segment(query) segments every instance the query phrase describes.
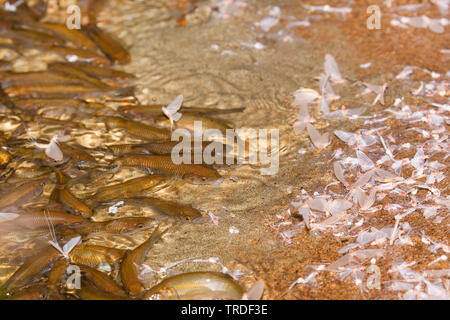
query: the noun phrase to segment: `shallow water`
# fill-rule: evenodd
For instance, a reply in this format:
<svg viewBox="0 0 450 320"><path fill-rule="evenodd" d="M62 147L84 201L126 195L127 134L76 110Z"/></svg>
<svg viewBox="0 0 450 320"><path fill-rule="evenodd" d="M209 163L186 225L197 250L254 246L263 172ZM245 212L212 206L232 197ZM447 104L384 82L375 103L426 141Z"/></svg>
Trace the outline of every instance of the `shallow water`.
<svg viewBox="0 0 450 320"><path fill-rule="evenodd" d="M320 273L316 286L298 285L288 291L289 286L300 277L306 277L311 266L331 263L341 257L337 250L354 241L355 235L349 232L356 220L350 221L348 227L334 233L324 232L318 235L307 231L301 221L292 216L291 202L301 200L302 192L326 194L325 186L334 181L332 158L338 148L346 149L346 145L333 136L330 146L319 152L314 149L306 132L296 136L292 127L299 109L293 102L293 93L302 86L319 91L319 82L315 79L323 71L325 54L332 54L338 63L340 71L350 84L332 86L342 98L331 106L332 110L345 105L347 109L366 106L366 117L380 118L382 110L393 104L396 97L404 96L412 100L411 90L417 88L421 81L401 83L393 78L402 69L397 63L402 54L406 55L410 45L406 32L421 32L424 45L431 43L439 49L445 49L447 33L435 34L428 30L394 29L384 17L381 31L368 31L366 27L365 2L353 3L353 12L344 18L329 13L309 12L296 1L251 0L245 1L132 1L120 0L106 6L98 18L101 27L118 37L129 50L132 63L118 68L137 75L135 96L143 104L167 104L182 93L185 106L225 109L245 107L245 112L220 116L236 128L279 129L279 171L273 176L261 176L259 166L244 164L218 170L226 180L219 185L177 185L158 192L159 197L181 201L201 210L205 218L202 223L176 223L151 251L144 263L159 272L144 275L146 286L150 287L167 275L193 271L223 271L234 275L246 290L258 279L266 283L264 299L344 298L355 299L397 298L397 293L384 288L380 291L363 291L351 281L342 281L333 273ZM115 143L128 143L141 141L125 135L119 130L108 131L94 118L83 122L87 129L77 129L71 132L71 141L89 149ZM354 131L364 127L364 118L338 121L327 121L320 118L320 113L316 107L310 109L311 116L317 120L313 126L320 131L332 133L336 130ZM142 175L140 170L119 169L110 180L99 179L88 185L78 184L71 187L75 195L85 198L99 187ZM419 52L404 59L405 64L428 68L444 75L448 68L448 57L432 52L428 57ZM132 249L145 240L150 232L139 232L129 236L100 236L90 239L89 243ZM378 84L389 83L385 105L372 105L374 95L356 97L361 88L356 86L358 80ZM426 233L448 244L448 212L441 224L432 224L417 216L409 223L415 227L427 225ZM428 251L406 246L391 250L403 258L423 261L420 271L427 270L426 264L437 257ZM9 239L0 245L0 257L8 257L1 264L1 282L9 277L19 263L13 261ZM392 213L385 212L365 216L365 228L391 226L395 223ZM266 32L256 24L269 15L275 5L281 9L280 21ZM145 215L145 208L121 208L113 217ZM56 130L50 130L43 136L40 126L28 131L30 136L50 139ZM380 260L383 281L392 280L387 272L392 261ZM103 220L111 217L105 208L95 212L94 220ZM288 28L289 23L308 18L311 25ZM397 142L407 143L395 126L388 132L398 138ZM448 186L445 179L441 188L441 196L448 199ZM91 154L101 162L107 160L102 153L94 150ZM397 51L388 46L394 41L405 45ZM348 2L330 1L331 6L345 6ZM420 243L420 232L415 232L412 240ZM440 16L433 6L426 14ZM372 66L365 70L359 65L372 61ZM388 53L396 57L391 63L384 58ZM283 238L280 232L291 232L292 237ZM215 224L207 213L220 217ZM236 8L226 7L226 3L242 4ZM26 256L22 242L17 249ZM163 269L178 261L185 261L168 269ZM439 269L448 269L448 264L444 261ZM439 69L431 69L440 58ZM448 98L448 85L445 94L436 98ZM386 52L380 49L386 40ZM342 190L332 189L338 194L345 194ZM401 204L402 199L388 199ZM441 156L437 159L445 164L446 160ZM449 127L446 122L443 135ZM315 5L325 4L315 0Z"/></svg>

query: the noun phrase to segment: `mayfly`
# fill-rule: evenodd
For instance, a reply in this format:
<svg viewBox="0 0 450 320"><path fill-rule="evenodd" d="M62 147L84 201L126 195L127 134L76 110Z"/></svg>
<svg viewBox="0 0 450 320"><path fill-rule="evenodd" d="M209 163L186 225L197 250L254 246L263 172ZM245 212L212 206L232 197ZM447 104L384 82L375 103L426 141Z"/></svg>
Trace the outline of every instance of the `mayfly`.
<svg viewBox="0 0 450 320"><path fill-rule="evenodd" d="M367 135L362 135L360 131L355 132L357 133L352 133L340 130L336 130L334 133L338 138L346 143L350 146L354 146L356 143L358 148L362 148L370 146L376 143L377 141L376 137L372 135L366 134Z"/></svg>
<svg viewBox="0 0 450 320"><path fill-rule="evenodd" d="M364 107L347 109L344 105L340 110L333 111L329 113L322 116L322 118L329 120L342 120L345 118L353 119L357 118L367 110Z"/></svg>
<svg viewBox="0 0 450 320"><path fill-rule="evenodd" d="M307 105L315 100L319 97L319 93L316 91L312 89L306 88L301 88L296 91L295 91L293 95L294 95L295 99L293 103L295 105L301 105L299 106Z"/></svg>
<svg viewBox="0 0 450 320"><path fill-rule="evenodd" d="M376 189L374 188L370 191L368 195L360 188L357 188L354 193L355 196L358 203L360 207L360 209L365 211L370 209L374 203L376 199Z"/></svg>
<svg viewBox="0 0 450 320"><path fill-rule="evenodd" d="M326 133L322 135L314 128L311 124L307 123L306 127L309 135L313 144L319 151L325 148L330 144L329 133Z"/></svg>
<svg viewBox="0 0 450 320"><path fill-rule="evenodd" d="M343 79L336 61L332 55L326 53L324 67L326 75L330 77L331 81L335 83L345 83L345 79Z"/></svg>
<svg viewBox="0 0 450 320"><path fill-rule="evenodd" d="M358 162L363 172L373 169L375 166L374 162L363 152L359 150L356 150L357 158Z"/></svg>
<svg viewBox="0 0 450 320"><path fill-rule="evenodd" d="M387 83L386 83L381 86L376 85L368 83L363 83L366 87L368 92L374 92L376 95L376 97L372 104L373 105L375 105L378 101L383 105L385 105L384 97L386 88L387 88Z"/></svg>
<svg viewBox="0 0 450 320"><path fill-rule="evenodd" d="M178 112L178 111L181 107L183 100L183 95L178 95L167 107L162 107L163 112L169 119L171 127L172 130L173 128L174 121L178 121L181 117L182 115L183 114Z"/></svg>
<svg viewBox="0 0 450 320"><path fill-rule="evenodd" d="M48 225L51 239L48 243L51 245L62 254L65 259L69 260L69 254L75 246L79 244L81 239L81 236L77 236L71 239L62 247L60 245L57 240L56 235L53 224L50 218L50 213L48 212L46 213L44 212L47 224Z"/></svg>
<svg viewBox="0 0 450 320"><path fill-rule="evenodd" d="M45 149L45 154L50 158L58 162L63 160L63 154L58 144L59 141L67 141L68 138L65 136L60 136L56 135L51 139L49 144L45 144L34 142L34 145L38 147L38 148Z"/></svg>
<svg viewBox="0 0 450 320"><path fill-rule="evenodd" d="M315 122L315 119L311 117L309 113L308 107L305 103L304 105L302 105L297 116L297 121L293 124L294 131L296 135L300 134L306 127L306 124Z"/></svg>
<svg viewBox="0 0 450 320"><path fill-rule="evenodd" d="M343 169L341 164L339 161L335 161L333 164L334 172L335 175L340 182L347 188L349 187L349 184L345 178L344 173L344 169Z"/></svg>

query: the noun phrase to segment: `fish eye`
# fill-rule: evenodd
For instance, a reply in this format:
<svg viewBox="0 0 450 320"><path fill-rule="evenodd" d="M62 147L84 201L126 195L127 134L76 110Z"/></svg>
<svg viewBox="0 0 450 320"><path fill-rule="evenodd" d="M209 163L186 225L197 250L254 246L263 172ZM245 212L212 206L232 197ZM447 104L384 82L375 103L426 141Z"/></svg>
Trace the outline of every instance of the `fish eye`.
<svg viewBox="0 0 450 320"><path fill-rule="evenodd" d="M206 178L204 177L202 177L202 181L206 181Z"/></svg>
<svg viewBox="0 0 450 320"><path fill-rule="evenodd" d="M144 227L144 224L141 223L136 226L141 229L142 228Z"/></svg>

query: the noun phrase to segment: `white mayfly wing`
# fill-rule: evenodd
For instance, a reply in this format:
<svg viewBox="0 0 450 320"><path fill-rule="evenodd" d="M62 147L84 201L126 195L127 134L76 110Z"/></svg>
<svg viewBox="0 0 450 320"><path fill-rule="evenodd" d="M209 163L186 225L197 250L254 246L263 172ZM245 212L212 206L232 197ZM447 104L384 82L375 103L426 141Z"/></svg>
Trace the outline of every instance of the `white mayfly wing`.
<svg viewBox="0 0 450 320"><path fill-rule="evenodd" d="M301 120L306 121L310 119L308 107L305 103L304 105L301 106L299 112L298 110L297 120Z"/></svg>
<svg viewBox="0 0 450 320"><path fill-rule="evenodd" d="M356 143L356 139L355 134L347 132L340 130L335 130L334 133L339 139L351 146L352 145Z"/></svg>
<svg viewBox="0 0 450 320"><path fill-rule="evenodd" d="M350 186L349 185L344 176L344 171L340 162L339 161L335 161L333 164L334 169L334 173L338 180L346 187Z"/></svg>
<svg viewBox="0 0 450 320"><path fill-rule="evenodd" d="M359 150L356 151L358 162L358 163L363 171L367 171L373 168L375 165L371 159L363 152Z"/></svg>
<svg viewBox="0 0 450 320"><path fill-rule="evenodd" d="M337 111L333 111L329 113L327 113L322 115L322 118L328 120L342 120L346 117L345 116L342 110L335 110Z"/></svg>
<svg viewBox="0 0 450 320"><path fill-rule="evenodd" d="M306 105L312 102L318 98L319 97L319 93L313 89L305 88L302 87L296 91L293 94L295 98L294 103L294 105Z"/></svg>
<svg viewBox="0 0 450 320"><path fill-rule="evenodd" d="M326 75L330 77L331 81L335 82L336 83L342 83L343 79L336 61L332 55L326 53L324 66Z"/></svg>
<svg viewBox="0 0 450 320"><path fill-rule="evenodd" d="M262 297L264 290L265 282L260 280L260 281L255 282L249 290L244 294L243 299L244 300L260 300Z"/></svg>
<svg viewBox="0 0 450 320"><path fill-rule="evenodd" d="M424 162L425 160L424 156L424 152L422 148L419 148L416 153L414 157L411 160L411 164L415 169L420 171L423 170L424 166Z"/></svg>
<svg viewBox="0 0 450 320"><path fill-rule="evenodd" d="M162 111L169 119L172 127L173 125L173 121L177 121L181 118L182 114L177 111L181 108L181 107L183 100L183 95L179 95L166 107L162 107Z"/></svg>
<svg viewBox="0 0 450 320"><path fill-rule="evenodd" d="M58 139L52 138L50 142L45 150L46 155L56 161L62 161L63 159L63 154L56 141Z"/></svg>
<svg viewBox="0 0 450 320"><path fill-rule="evenodd" d="M81 238L81 236L76 236L68 241L63 247L63 251L67 254L69 254L76 245L80 242Z"/></svg>
<svg viewBox="0 0 450 320"><path fill-rule="evenodd" d="M320 106L320 110L326 115L327 114L330 112L329 107L329 102L326 96L322 93L321 98Z"/></svg>
<svg viewBox="0 0 450 320"><path fill-rule="evenodd" d="M297 135L301 133L304 129L305 131L306 126L306 122L302 121L296 121L293 126L295 134Z"/></svg>
<svg viewBox="0 0 450 320"><path fill-rule="evenodd" d="M311 124L307 123L307 130L312 142L313 142L314 146L319 149L323 149L324 148L330 144L329 134L327 132L323 135L320 134Z"/></svg>
<svg viewBox="0 0 450 320"><path fill-rule="evenodd" d="M353 203L347 200L343 199L334 199L336 200L329 201L328 204L328 209L332 215L338 215L345 212L354 205L353 204Z"/></svg>

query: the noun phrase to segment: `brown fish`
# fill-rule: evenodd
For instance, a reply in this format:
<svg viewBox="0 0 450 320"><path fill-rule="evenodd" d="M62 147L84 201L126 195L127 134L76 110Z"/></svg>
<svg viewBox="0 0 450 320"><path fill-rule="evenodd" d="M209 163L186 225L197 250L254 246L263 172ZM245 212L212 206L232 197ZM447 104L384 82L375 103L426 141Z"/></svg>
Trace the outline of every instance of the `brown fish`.
<svg viewBox="0 0 450 320"><path fill-rule="evenodd" d="M39 181L26 182L20 185L15 188L4 193L0 197L0 209L5 210L17 208L33 200L41 195L46 184L47 183L43 180Z"/></svg>
<svg viewBox="0 0 450 320"><path fill-rule="evenodd" d="M140 271L138 270L138 266L142 265L146 257L149 250L153 247L154 243L161 239L162 235L166 232L161 232L158 227L152 234L150 238L139 246L130 252L125 258L121 265L120 273L123 284L126 289L130 295L139 296L143 293L145 289L139 278Z"/></svg>
<svg viewBox="0 0 450 320"><path fill-rule="evenodd" d="M164 200L156 198L148 197L132 197L134 198L125 199L124 202L126 204L136 204L147 208L152 210L156 214L160 214L172 217L179 217L183 218L187 220L191 220L202 216L200 211L188 205L181 204L177 202Z"/></svg>
<svg viewBox="0 0 450 320"><path fill-rule="evenodd" d="M82 81L82 83L92 85L101 88L105 88L109 86L98 79L89 75L80 69L75 65L67 63L57 63L53 63L48 65L48 69L56 72L60 72L70 76L71 79L75 78L76 79L81 79L78 81Z"/></svg>
<svg viewBox="0 0 450 320"><path fill-rule="evenodd" d="M118 107L118 111L122 114L128 117L135 119L154 118L159 116L163 116L162 107L165 107L167 105L126 105ZM205 108L195 107L188 107L182 106L180 110L181 114L201 114L205 115L222 114L241 112L246 108L220 109Z"/></svg>
<svg viewBox="0 0 450 320"><path fill-rule="evenodd" d="M136 193L145 191L161 185L165 181L167 180L167 176L163 175L149 175L140 177L128 180L122 183L117 184L108 186L101 188L97 191L93 197L95 201L100 202L110 201L110 200L129 197L135 195Z"/></svg>
<svg viewBox="0 0 450 320"><path fill-rule="evenodd" d="M59 288L61 284L63 278L69 265L69 261L65 258L61 257L60 259L56 260L48 276L47 286L53 291L57 291Z"/></svg>
<svg viewBox="0 0 450 320"><path fill-rule="evenodd" d="M85 218L88 218L92 216L92 210L84 203L73 195L67 188L63 188L55 187L51 195L51 199L62 204L63 208L68 211L76 215L80 215Z"/></svg>
<svg viewBox="0 0 450 320"><path fill-rule="evenodd" d="M214 299L241 300L244 293L242 287L226 274L215 272L190 272L176 275L165 279L145 293L143 297L144 300L210 300Z"/></svg>
<svg viewBox="0 0 450 320"><path fill-rule="evenodd" d="M201 122L202 130L215 129L219 130L220 132L225 133L227 129L231 129L233 128L224 122L210 117L206 115L200 114L194 114L186 113L177 121L175 126L178 128L185 128L189 130L194 131L194 122L198 121ZM170 122L168 118L163 115L161 115L154 118L155 123L160 126L170 128Z"/></svg>
<svg viewBox="0 0 450 320"><path fill-rule="evenodd" d="M44 300L48 297L49 293L49 290L45 285L37 283L39 284L33 284L29 286L22 288L18 291L12 294L8 299L9 300Z"/></svg>
<svg viewBox="0 0 450 320"><path fill-rule="evenodd" d="M222 177L220 175L215 169L199 164L183 164L185 163L177 164L173 163L171 156L161 155L127 155L117 159L114 163L118 165L138 167L155 169L174 174L183 176L193 183L207 184L215 182Z"/></svg>
<svg viewBox="0 0 450 320"><path fill-rule="evenodd" d="M128 133L137 137L148 139L160 139L169 140L171 136L170 130L160 128L152 126L138 122L117 117L105 117L105 124L109 129L118 128L124 129Z"/></svg>
<svg viewBox="0 0 450 320"><path fill-rule="evenodd" d="M38 27L52 33L56 36L74 44L77 47L86 49L95 52L97 48L96 44L82 31L75 29L69 29L65 24L45 23L39 23L34 25Z"/></svg>
<svg viewBox="0 0 450 320"><path fill-rule="evenodd" d="M96 269L86 266L80 264L80 268L83 276L91 282L94 286L103 291L114 295L126 297L127 295L123 288L118 285L112 278L105 273Z"/></svg>
<svg viewBox="0 0 450 320"><path fill-rule="evenodd" d="M135 300L131 298L119 295L115 295L111 293L105 292L97 288L93 285L88 282L83 281L80 290L77 290L77 295L80 299L85 300Z"/></svg>
<svg viewBox="0 0 450 320"><path fill-rule="evenodd" d="M90 23L86 26L86 30L91 39L95 42L100 49L112 62L122 64L126 64L130 63L131 57L129 53L121 44L99 28L97 27L95 23Z"/></svg>
<svg viewBox="0 0 450 320"><path fill-rule="evenodd" d="M5 283L0 289L0 292L11 292L15 291L19 288L27 284L45 272L52 263L60 256L60 252L51 246L47 246L26 260L26 261Z"/></svg>
<svg viewBox="0 0 450 320"><path fill-rule="evenodd" d="M72 263L88 266L92 268L97 268L100 264L104 263L108 263L111 267L120 262L123 258L126 253L126 250L101 246L97 245L89 245L81 244L83 245L76 246L69 254Z"/></svg>
<svg viewBox="0 0 450 320"><path fill-rule="evenodd" d="M110 68L92 65L77 63L73 64L73 66L82 71L90 75L99 79L108 79L118 81L120 82L135 78L134 75L123 71L117 70Z"/></svg>
<svg viewBox="0 0 450 320"><path fill-rule="evenodd" d="M46 210L32 211L28 211L19 215L17 218L9 222L5 222L0 224L0 229L14 231L14 230L27 229L31 230L42 229L46 230L48 227L48 222L55 226L65 225L69 225L88 222L84 218L75 215L57 211L45 209Z"/></svg>
<svg viewBox="0 0 450 320"><path fill-rule="evenodd" d="M160 155L167 155L171 154L174 147L181 142L176 141L172 141L164 140L162 141L157 141L141 144L130 144L112 145L106 146L116 155L122 155L128 153L134 153L143 151L148 153ZM202 155L204 149L213 142L207 141L203 141L201 147L196 150L195 147L194 142L191 143L191 148L192 152L198 152Z"/></svg>
<svg viewBox="0 0 450 320"><path fill-rule="evenodd" d="M53 46L60 46L65 44L64 40L55 37L46 33L35 30L30 30L22 28L23 29L13 29L5 30L1 33L5 36L20 42L23 46L31 47L48 45Z"/></svg>
<svg viewBox="0 0 450 320"><path fill-rule="evenodd" d="M75 84L82 84L86 82L79 79L70 77L66 75L56 73L47 71L25 72L21 72L19 73L6 71L4 72L0 72L0 82L4 88L11 86L23 85L42 84L64 84L68 85Z"/></svg>
<svg viewBox="0 0 450 320"><path fill-rule="evenodd" d="M67 47L61 46L46 46L42 48L60 55L65 59L70 62L75 62L92 63L98 65L111 65L111 62L105 57L94 52L87 50L76 48Z"/></svg>
<svg viewBox="0 0 450 320"><path fill-rule="evenodd" d="M131 96L134 89L130 87L122 88L99 88L90 86L80 85L47 84L43 84L19 85L9 87L4 90L10 97L27 98L66 98L101 97L106 95L121 96Z"/></svg>
<svg viewBox="0 0 450 320"><path fill-rule="evenodd" d="M154 220L149 218L139 217L126 217L107 221L97 222L91 222L83 224L69 226L70 229L83 236L85 236L97 233L109 233L122 234L129 233L135 231L148 229L154 224Z"/></svg>
<svg viewBox="0 0 450 320"><path fill-rule="evenodd" d="M86 151L80 147L73 146L66 143L59 142L59 146L64 155L74 160L79 168L92 167L93 167L97 164L96 159L92 156Z"/></svg>

